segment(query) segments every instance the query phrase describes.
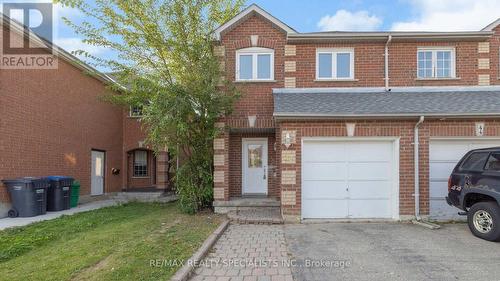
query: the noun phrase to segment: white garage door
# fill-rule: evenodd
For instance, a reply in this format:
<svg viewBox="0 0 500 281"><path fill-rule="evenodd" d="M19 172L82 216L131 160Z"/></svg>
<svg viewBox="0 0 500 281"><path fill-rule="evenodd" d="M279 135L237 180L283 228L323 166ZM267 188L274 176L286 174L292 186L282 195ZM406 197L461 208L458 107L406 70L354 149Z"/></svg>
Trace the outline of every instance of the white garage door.
<svg viewBox="0 0 500 281"><path fill-rule="evenodd" d="M457 215L459 209L449 206L444 199L448 192L447 185L449 176L459 160L469 151L473 149L500 146L500 140L448 140L431 140L429 150L430 172L429 176L430 182L429 190L430 194L430 218L437 220L452 220L465 219L465 217Z"/></svg>
<svg viewBox="0 0 500 281"><path fill-rule="evenodd" d="M302 218L394 218L398 215L397 198L397 185L393 180L397 176L393 141L328 141L304 140L302 151Z"/></svg>

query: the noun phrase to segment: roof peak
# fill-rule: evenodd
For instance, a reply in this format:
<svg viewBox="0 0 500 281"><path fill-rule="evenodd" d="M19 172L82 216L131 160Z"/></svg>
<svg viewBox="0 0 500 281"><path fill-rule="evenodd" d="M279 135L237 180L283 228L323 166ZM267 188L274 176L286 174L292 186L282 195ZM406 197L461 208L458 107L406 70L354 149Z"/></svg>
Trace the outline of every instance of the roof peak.
<svg viewBox="0 0 500 281"><path fill-rule="evenodd" d="M280 20L272 15L268 12L256 4L254 2L231 19L217 28L214 33L217 40L221 40L221 34L226 30L231 28L236 25L243 20L248 16L252 14L258 14L266 19L276 26L281 29L287 33L297 33L297 31Z"/></svg>

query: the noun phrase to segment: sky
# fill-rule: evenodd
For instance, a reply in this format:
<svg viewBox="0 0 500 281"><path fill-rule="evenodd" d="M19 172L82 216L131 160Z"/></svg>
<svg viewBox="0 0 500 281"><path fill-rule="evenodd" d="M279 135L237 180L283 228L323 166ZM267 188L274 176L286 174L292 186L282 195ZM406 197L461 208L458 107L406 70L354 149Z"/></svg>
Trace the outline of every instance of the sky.
<svg viewBox="0 0 500 281"><path fill-rule="evenodd" d="M247 2L247 5L255 3L288 25L300 32L329 31L449 31L479 30L500 17L500 0L370 0L253 0ZM82 43L81 38L60 20L56 19L54 40L57 45L69 51L84 49L93 55L102 56L112 55L107 50L100 47L86 45ZM78 23L83 19L83 15L76 10L55 5L54 10L57 18L64 16ZM17 2L25 0L0 0L0 2Z"/></svg>

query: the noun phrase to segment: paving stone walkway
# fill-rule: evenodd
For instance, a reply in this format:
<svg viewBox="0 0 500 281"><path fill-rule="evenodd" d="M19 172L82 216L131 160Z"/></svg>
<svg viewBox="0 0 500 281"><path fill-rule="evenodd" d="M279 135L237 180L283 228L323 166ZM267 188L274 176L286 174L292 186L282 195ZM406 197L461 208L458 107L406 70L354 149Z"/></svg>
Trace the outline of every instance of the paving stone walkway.
<svg viewBox="0 0 500 281"><path fill-rule="evenodd" d="M228 213L228 218L233 221L238 223L267 224L282 224L283 222L281 215L281 211L279 207L275 208L276 207L264 207L260 208L257 208L245 210L232 211Z"/></svg>
<svg viewBox="0 0 500 281"><path fill-rule="evenodd" d="M292 274L288 263L287 250L283 227L282 225L268 225L234 224L229 226L202 263L200 264L191 280L196 281L205 280L216 281L293 281Z"/></svg>

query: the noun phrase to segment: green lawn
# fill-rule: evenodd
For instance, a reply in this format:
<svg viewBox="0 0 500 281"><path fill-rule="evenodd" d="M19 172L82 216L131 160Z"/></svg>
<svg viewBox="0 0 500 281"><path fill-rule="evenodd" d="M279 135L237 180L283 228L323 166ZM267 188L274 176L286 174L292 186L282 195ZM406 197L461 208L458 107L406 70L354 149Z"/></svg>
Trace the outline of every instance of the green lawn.
<svg viewBox="0 0 500 281"><path fill-rule="evenodd" d="M53 220L36 223L28 226L0 231L0 280L121 280L168 280L180 266L150 266L151 260L184 260L189 258L222 220L211 213L192 215L180 214L175 203L162 204L148 203L130 203L120 206L110 207L63 217Z"/></svg>

